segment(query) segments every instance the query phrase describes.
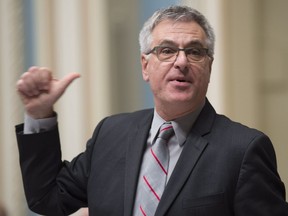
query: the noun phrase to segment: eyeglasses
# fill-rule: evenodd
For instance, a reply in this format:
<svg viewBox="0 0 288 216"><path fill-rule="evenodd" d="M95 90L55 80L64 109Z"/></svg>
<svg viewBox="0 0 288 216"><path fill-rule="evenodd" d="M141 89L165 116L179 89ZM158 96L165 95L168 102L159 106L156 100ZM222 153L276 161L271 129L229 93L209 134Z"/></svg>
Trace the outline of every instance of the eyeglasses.
<svg viewBox="0 0 288 216"><path fill-rule="evenodd" d="M202 62L208 53L208 49L207 48L193 47L181 48L165 46L155 46L153 49L146 53L146 55L153 53L156 54L157 58L161 61L166 62L174 62L178 56L179 55L179 51L184 51L187 59L190 63L193 62Z"/></svg>

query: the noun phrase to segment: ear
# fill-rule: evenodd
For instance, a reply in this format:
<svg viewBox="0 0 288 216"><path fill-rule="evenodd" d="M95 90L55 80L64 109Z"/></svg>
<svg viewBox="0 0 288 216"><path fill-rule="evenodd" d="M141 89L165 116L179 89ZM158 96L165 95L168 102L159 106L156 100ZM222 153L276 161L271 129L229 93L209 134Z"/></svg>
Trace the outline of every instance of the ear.
<svg viewBox="0 0 288 216"><path fill-rule="evenodd" d="M210 79L212 70L212 66L214 59L213 57L209 57L209 67L208 65L209 69L209 73L210 73L209 79L209 83L210 83Z"/></svg>
<svg viewBox="0 0 288 216"><path fill-rule="evenodd" d="M149 74L147 68L148 68L148 64L149 60L148 60L146 55L142 54L141 57L142 72L142 76L144 81L149 82Z"/></svg>
<svg viewBox="0 0 288 216"><path fill-rule="evenodd" d="M212 66L214 59L213 57L210 57L210 62L209 66L210 70L210 74L211 74L212 68Z"/></svg>

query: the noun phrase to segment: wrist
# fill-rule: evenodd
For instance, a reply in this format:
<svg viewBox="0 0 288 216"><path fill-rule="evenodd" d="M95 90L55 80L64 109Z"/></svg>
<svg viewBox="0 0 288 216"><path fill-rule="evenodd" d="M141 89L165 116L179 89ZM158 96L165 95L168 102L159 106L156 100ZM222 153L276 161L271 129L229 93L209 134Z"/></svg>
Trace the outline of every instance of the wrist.
<svg viewBox="0 0 288 216"><path fill-rule="evenodd" d="M43 119L55 117L56 115L55 111L52 109L48 109L50 110L44 111L42 110L38 112L32 112L26 111L26 114L30 117L34 119Z"/></svg>

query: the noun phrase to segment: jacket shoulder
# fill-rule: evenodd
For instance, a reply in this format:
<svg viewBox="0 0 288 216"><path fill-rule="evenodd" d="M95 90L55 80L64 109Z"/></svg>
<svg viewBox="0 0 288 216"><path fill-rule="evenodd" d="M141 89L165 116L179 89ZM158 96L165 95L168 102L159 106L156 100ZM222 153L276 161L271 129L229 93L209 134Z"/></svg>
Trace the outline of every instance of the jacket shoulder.
<svg viewBox="0 0 288 216"><path fill-rule="evenodd" d="M224 115L216 114L215 122L216 126L217 124L220 131L221 130L225 131L226 134L233 133L231 134L235 133L243 136L244 134L252 136L256 136L265 135L262 131L258 131L260 130L248 126L236 121L231 120L230 118Z"/></svg>
<svg viewBox="0 0 288 216"><path fill-rule="evenodd" d="M115 123L123 121L125 122L126 120L126 123L135 121L137 122L144 119L150 119L153 115L153 113L154 109L143 109L145 110L140 110L132 112L123 113L111 115L105 118L105 121L108 122L112 121Z"/></svg>

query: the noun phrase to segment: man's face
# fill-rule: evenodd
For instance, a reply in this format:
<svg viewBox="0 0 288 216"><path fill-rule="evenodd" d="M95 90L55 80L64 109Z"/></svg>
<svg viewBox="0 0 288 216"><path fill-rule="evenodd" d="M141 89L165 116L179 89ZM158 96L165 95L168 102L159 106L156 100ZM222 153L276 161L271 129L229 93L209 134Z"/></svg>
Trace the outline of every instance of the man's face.
<svg viewBox="0 0 288 216"><path fill-rule="evenodd" d="M143 53L141 57L143 79L149 83L154 96L154 100L156 108L177 105L181 110L181 107L191 107L196 108L204 102L210 78L211 65L213 61L210 57L206 56L203 61L194 63L188 62L188 61L184 52L180 51L178 56L174 62L163 62L158 59L155 53L151 53L149 57ZM159 23L152 32L152 43L150 48L161 45L166 45L181 48L185 48L193 46L207 48L206 43L206 35L203 29L195 22L176 22L167 20Z"/></svg>

